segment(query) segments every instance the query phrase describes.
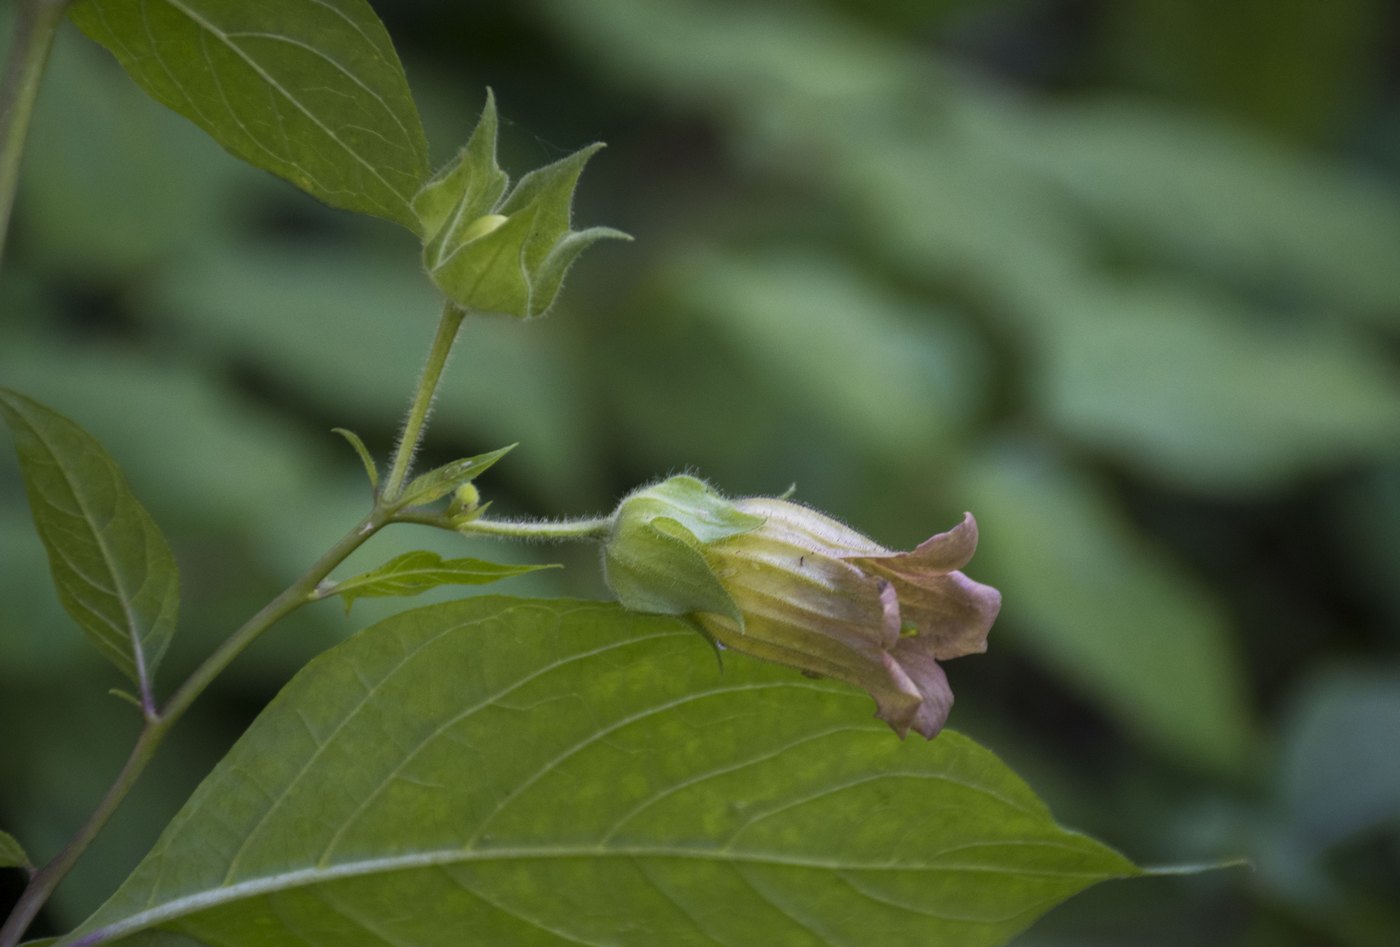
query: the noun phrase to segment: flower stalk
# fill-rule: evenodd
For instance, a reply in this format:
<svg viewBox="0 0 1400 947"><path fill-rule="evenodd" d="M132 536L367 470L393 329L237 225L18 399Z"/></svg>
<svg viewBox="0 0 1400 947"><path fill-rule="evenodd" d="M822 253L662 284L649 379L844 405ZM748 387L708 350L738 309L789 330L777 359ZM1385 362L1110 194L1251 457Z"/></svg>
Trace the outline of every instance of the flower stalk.
<svg viewBox="0 0 1400 947"><path fill-rule="evenodd" d="M448 301L444 306L430 351L426 361L394 455L391 471L380 494L383 502L395 501L401 492L422 439L439 383L466 312L462 307Z"/></svg>

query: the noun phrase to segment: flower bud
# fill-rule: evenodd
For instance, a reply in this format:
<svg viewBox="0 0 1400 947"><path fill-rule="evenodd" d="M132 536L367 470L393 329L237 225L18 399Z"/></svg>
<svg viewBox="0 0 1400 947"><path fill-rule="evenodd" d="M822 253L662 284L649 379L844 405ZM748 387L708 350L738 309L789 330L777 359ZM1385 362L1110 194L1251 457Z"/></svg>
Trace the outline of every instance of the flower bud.
<svg viewBox="0 0 1400 947"><path fill-rule="evenodd" d="M508 217L501 214L488 214L477 218L461 231L459 237L460 243L466 243L492 233L508 221Z"/></svg>
<svg viewBox="0 0 1400 947"><path fill-rule="evenodd" d="M420 189L412 203L423 241L423 262L430 278L449 299L464 308L505 313L527 319L549 310L574 259L586 248L601 239L631 237L605 226L572 231L571 208L575 186L589 157L603 146L593 145L526 175L507 193L509 179L496 160L497 117L493 98L490 93L478 124L457 158Z"/></svg>
<svg viewBox="0 0 1400 947"><path fill-rule="evenodd" d="M623 605L635 610L685 616L723 647L863 687L876 700L877 712L902 738L910 728L931 739L944 725L954 699L939 661L985 650L986 636L1000 607L1000 593L961 574L976 547L977 531L973 516L906 553L891 551L821 513L785 500L766 498L727 500L694 477L676 477L630 494L619 507L604 552L605 579Z"/></svg>

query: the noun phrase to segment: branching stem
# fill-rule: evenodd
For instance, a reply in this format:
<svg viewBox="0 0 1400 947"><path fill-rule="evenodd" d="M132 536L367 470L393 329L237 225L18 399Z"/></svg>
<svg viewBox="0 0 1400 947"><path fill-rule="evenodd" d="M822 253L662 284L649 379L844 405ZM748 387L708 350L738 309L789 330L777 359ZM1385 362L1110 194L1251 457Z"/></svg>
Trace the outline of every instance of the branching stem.
<svg viewBox="0 0 1400 947"><path fill-rule="evenodd" d="M413 456L421 440L435 391L465 311L450 304L443 314L398 446L391 477L371 512L334 545L301 576L221 643L175 692L161 710L153 711L148 700L143 708L145 723L127 761L97 806L54 858L33 874L10 916L0 928L0 947L16 947L39 910L122 803L172 727L198 697L262 633L302 605L318 599L317 587L337 565L388 523L406 520L396 515L393 500L401 490Z"/></svg>
<svg viewBox="0 0 1400 947"><path fill-rule="evenodd" d="M331 548L310 569L226 639L179 688L160 711L148 717L123 768L91 814L56 855L33 875L8 919L0 930L0 947L14 947L49 896L82 855L126 797L173 725L195 700L240 653L268 628L302 605L314 600L316 586L341 562L388 521L388 515L377 508Z"/></svg>

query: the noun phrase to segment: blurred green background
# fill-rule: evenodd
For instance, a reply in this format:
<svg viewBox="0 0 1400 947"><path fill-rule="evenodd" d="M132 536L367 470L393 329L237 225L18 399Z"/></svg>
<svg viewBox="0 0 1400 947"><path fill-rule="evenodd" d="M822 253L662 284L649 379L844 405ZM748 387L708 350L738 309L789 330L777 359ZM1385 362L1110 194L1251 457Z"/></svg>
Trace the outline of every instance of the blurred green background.
<svg viewBox="0 0 1400 947"><path fill-rule="evenodd" d="M958 700L951 724L995 748L1060 815L1149 865L1249 857L1254 868L1102 886L1056 910L1019 945L1394 945L1400 939L1400 251L1400 12L1385 0L1120 0L725 2L714 0L453 3L398 0L379 4L421 104L437 162L454 153L493 86L504 117L502 164L517 175L598 138L611 144L584 176L576 218L636 235L587 254L548 321L468 323L430 434L429 460L522 443L479 484L499 512L562 516L606 511L634 484L674 471L697 471L731 494L796 492L891 546L907 547L974 510L983 539L969 572L1006 597L989 654L949 665ZM102 50L65 28L39 101L0 293L0 381L55 406L102 439L173 542L183 573L183 623L163 672L166 688L357 518L368 501L357 458L328 429L342 424L387 453L439 308L405 232L322 208L281 182L241 166L191 126L145 99ZM123 759L138 722L106 689L121 684L58 608L9 448L0 461L0 824L45 858L81 819ZM364 601L347 620L332 603L304 611L261 642L197 706L122 814L53 902L44 922L66 928L115 886L205 771L304 659L396 606ZM518 594L603 596L591 549L483 546L407 526L378 538L353 564L371 566L411 547L569 566L497 587Z"/></svg>

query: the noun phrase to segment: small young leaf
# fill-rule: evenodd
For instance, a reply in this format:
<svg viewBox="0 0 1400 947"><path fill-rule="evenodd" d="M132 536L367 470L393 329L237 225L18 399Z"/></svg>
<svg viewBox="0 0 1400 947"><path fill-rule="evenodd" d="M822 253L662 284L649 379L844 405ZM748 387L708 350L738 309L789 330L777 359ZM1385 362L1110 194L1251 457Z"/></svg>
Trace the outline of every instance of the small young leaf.
<svg viewBox="0 0 1400 947"><path fill-rule="evenodd" d="M341 435L357 453L363 465L371 485L371 489L377 493L379 486L379 477L376 463L360 437L352 431L338 427L332 429L334 433Z"/></svg>
<svg viewBox="0 0 1400 947"><path fill-rule="evenodd" d="M4 831L0 831L0 868L19 867L29 867L31 862L20 843L12 836Z"/></svg>
<svg viewBox="0 0 1400 947"><path fill-rule="evenodd" d="M408 484L398 502L398 506L411 506L431 503L450 493L462 484L472 481L517 446L513 444L504 448L449 463L418 476Z"/></svg>
<svg viewBox="0 0 1400 947"><path fill-rule="evenodd" d="M443 584L472 585L484 584L546 568L559 568L553 565L515 565L499 564L473 558L443 559L439 554L429 551L415 551L398 556L376 569L336 584L328 589L323 597L339 594L343 597L347 613L356 599L364 597L414 596Z"/></svg>
<svg viewBox="0 0 1400 947"><path fill-rule="evenodd" d="M46 548L61 604L109 660L136 683L142 695L149 695L153 675L174 630L178 605L178 573L171 550L158 527L131 492L117 466L100 444L71 420L11 390L0 388L0 412L13 432L36 527Z"/></svg>
<svg viewBox="0 0 1400 947"><path fill-rule="evenodd" d="M859 691L739 657L719 673L702 639L678 620L632 614L611 603L524 600L487 596L410 611L381 622L311 662L270 705L198 790L116 894L63 943L88 945L170 931L210 944L444 944L608 944L623 947L705 944L883 944L982 947L1004 944L1051 906L1100 881L1144 872L1097 841L1058 826L1037 796L988 750L947 730L932 742L898 740L870 715L869 699Z"/></svg>
<svg viewBox="0 0 1400 947"><path fill-rule="evenodd" d="M287 0L275 3L231 3L226 0L81 0L69 14L78 27L112 52L131 77L153 98L196 123L237 157L282 177L332 206L381 216L420 233L411 201L428 175L426 139L400 63L384 27L365 0Z"/></svg>

